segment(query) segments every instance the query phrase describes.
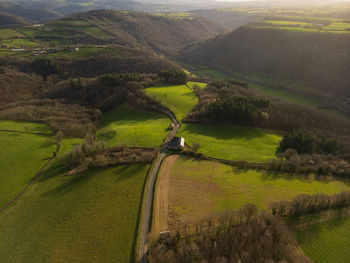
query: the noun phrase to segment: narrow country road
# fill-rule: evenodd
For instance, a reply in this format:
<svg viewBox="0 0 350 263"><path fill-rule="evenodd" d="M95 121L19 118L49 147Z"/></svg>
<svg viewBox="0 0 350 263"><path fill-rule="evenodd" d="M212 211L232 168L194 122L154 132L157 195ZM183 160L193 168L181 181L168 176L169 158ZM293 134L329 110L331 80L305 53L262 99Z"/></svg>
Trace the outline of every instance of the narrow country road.
<svg viewBox="0 0 350 263"><path fill-rule="evenodd" d="M152 171L150 173L149 183L146 191L146 198L144 207L144 211L143 218L141 216L140 221L141 219L140 225L142 224L140 232L139 245L138 257L139 257L137 261L140 263L147 263L147 252L148 250L147 245L149 230L150 232L152 213L152 209L154 193L157 176L161 165L163 161L166 156L166 142L170 141L177 133L181 125L177 120L173 112L169 111L162 111L170 117L174 125L174 129L170 131L167 137L159 155L155 161Z"/></svg>

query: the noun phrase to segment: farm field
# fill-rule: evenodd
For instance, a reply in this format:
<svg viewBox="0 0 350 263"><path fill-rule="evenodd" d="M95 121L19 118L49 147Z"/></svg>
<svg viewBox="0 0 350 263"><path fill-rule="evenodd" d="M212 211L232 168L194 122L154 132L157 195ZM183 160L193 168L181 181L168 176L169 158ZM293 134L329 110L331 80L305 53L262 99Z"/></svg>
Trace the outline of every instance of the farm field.
<svg viewBox="0 0 350 263"><path fill-rule="evenodd" d="M198 103L198 99L196 95L185 85L180 85L172 86L174 85L170 85L166 86L147 88L145 91L149 96L153 96L160 100L164 106L168 107L169 109L173 111L179 121L183 120L186 116Z"/></svg>
<svg viewBox="0 0 350 263"><path fill-rule="evenodd" d="M311 175L307 177L303 176L269 173L264 171L252 170L241 170L235 167L222 164L217 162L205 161L187 157L174 155L167 158L163 163L157 183L156 192L156 206L155 211L159 211L155 217L155 226L157 230L162 231L176 228L177 224L184 221L192 223L200 219L210 215L230 210L236 210L248 203L254 204L261 209L268 209L270 203L280 200L290 200L301 194L315 194L319 193L332 194L338 193L350 189L349 185L342 181L336 181L332 179L317 180Z"/></svg>
<svg viewBox="0 0 350 263"><path fill-rule="evenodd" d="M297 240L304 253L315 263L326 263L331 262L336 263L349 262L350 258L350 218L348 217L331 219L327 221L311 225L297 231Z"/></svg>
<svg viewBox="0 0 350 263"><path fill-rule="evenodd" d="M233 160L244 160L250 162L262 162L267 161L276 157L275 155L282 137L265 130L261 129L240 126L224 125L189 124L183 124L179 132L179 136L183 136L188 144L199 143L201 147L198 151L210 157Z"/></svg>
<svg viewBox="0 0 350 263"><path fill-rule="evenodd" d="M0 30L0 36L2 39L13 38L22 37L26 37L23 34L11 28L3 28L1 29Z"/></svg>
<svg viewBox="0 0 350 263"><path fill-rule="evenodd" d="M121 49L122 48L114 47L97 46L93 47L81 47L78 51L74 51L68 50L46 55L46 57L55 58L77 58L95 55L123 55L127 53L126 51Z"/></svg>
<svg viewBox="0 0 350 263"><path fill-rule="evenodd" d="M97 133L97 139L105 143L105 147L120 146L160 146L167 134L169 126L171 122L169 118L165 115L151 112L141 111L126 105L122 105L104 115L103 126Z"/></svg>
<svg viewBox="0 0 350 263"><path fill-rule="evenodd" d="M144 164L117 167L90 171L70 177L62 176L66 168L57 160L40 178L28 193L12 208L0 215L0 257L3 262L119 262L131 262L133 257L135 238L142 195L143 187L149 166Z"/></svg>
<svg viewBox="0 0 350 263"><path fill-rule="evenodd" d="M52 132L48 126L46 124L29 122L11 121L0 120L0 130L8 130L24 132L37 133L48 134L52 134Z"/></svg>
<svg viewBox="0 0 350 263"><path fill-rule="evenodd" d="M270 19L263 22L262 25L256 26L259 28L275 28L283 30L298 31L312 32L329 33L350 33L350 23L347 22L340 19L324 18L313 17L291 16L282 17L277 17L274 19Z"/></svg>
<svg viewBox="0 0 350 263"><path fill-rule="evenodd" d="M0 132L0 158L1 162L0 169L0 208L7 204L28 185L30 181L39 171L53 154L56 150L56 146L54 138L50 136L46 136L27 134L8 132Z"/></svg>
<svg viewBox="0 0 350 263"><path fill-rule="evenodd" d="M187 85L191 88L193 89L193 87L198 86L201 88L205 88L207 85L207 83L193 82L188 82Z"/></svg>

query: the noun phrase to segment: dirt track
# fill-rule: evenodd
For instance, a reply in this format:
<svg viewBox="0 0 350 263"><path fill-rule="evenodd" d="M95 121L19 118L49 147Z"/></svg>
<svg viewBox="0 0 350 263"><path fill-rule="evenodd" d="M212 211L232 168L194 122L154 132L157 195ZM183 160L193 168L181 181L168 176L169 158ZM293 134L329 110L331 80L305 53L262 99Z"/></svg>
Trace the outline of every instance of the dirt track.
<svg viewBox="0 0 350 263"><path fill-rule="evenodd" d="M173 166L178 158L178 155L173 155L168 157L164 160L160 171L158 176L157 189L155 198L154 215L154 227L157 232L167 231L168 229L167 219L169 214L169 208L168 199L169 191L170 173Z"/></svg>

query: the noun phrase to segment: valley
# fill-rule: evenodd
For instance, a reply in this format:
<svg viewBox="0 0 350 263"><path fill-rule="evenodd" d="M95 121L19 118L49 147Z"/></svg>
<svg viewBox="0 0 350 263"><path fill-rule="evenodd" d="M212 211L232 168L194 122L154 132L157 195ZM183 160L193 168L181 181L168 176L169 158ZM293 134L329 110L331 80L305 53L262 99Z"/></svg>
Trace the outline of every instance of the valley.
<svg viewBox="0 0 350 263"><path fill-rule="evenodd" d="M349 58L350 6L344 3L325 5L258 3L219 3L211 1L109 1L17 1L0 4L0 237L0 261L5 263L24 262L130 262L147 263L216 262L348 262L348 254L350 191L350 147Z"/></svg>

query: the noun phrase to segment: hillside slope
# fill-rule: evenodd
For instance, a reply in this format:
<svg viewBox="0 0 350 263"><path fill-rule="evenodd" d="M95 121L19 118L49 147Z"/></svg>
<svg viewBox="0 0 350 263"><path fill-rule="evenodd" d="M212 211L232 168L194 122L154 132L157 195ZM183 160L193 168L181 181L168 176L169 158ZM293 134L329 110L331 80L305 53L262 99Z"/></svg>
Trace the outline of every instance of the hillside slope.
<svg viewBox="0 0 350 263"><path fill-rule="evenodd" d="M92 11L80 14L76 14L65 19L83 20L87 21L98 27L111 36L108 42L131 47L145 46L163 54L170 55L177 53L180 49L189 44L208 39L228 31L225 27L214 22L208 19L193 15L183 16L164 14L150 14L137 12L133 12L104 10L105 11Z"/></svg>
<svg viewBox="0 0 350 263"><path fill-rule="evenodd" d="M29 20L33 22L42 22L49 19L53 19L62 16L62 15L52 10L45 8L28 7L24 5L15 2L11 3L0 3L0 11L24 18L24 19Z"/></svg>
<svg viewBox="0 0 350 263"><path fill-rule="evenodd" d="M20 17L10 14L3 12L0 11L0 26L17 25L25 25L29 23L24 19Z"/></svg>
<svg viewBox="0 0 350 263"><path fill-rule="evenodd" d="M233 30L245 25L249 23L255 22L261 20L264 16L258 13L240 12L231 11L227 11L223 9L204 9L200 10L196 10L192 12L196 14L210 19L216 22L226 26Z"/></svg>
<svg viewBox="0 0 350 263"><path fill-rule="evenodd" d="M321 91L328 93L342 99L350 97L350 50L349 46L350 38L350 34L339 34L312 32L292 31L273 29L269 29L255 28L251 26L246 26L225 35L183 51L182 57L187 63L210 66L231 75L235 75L237 72L247 74L260 74L270 77L302 83L306 83L315 89Z"/></svg>

